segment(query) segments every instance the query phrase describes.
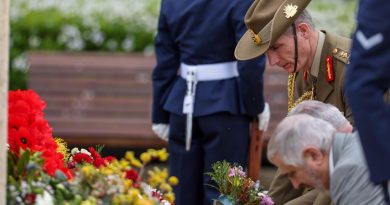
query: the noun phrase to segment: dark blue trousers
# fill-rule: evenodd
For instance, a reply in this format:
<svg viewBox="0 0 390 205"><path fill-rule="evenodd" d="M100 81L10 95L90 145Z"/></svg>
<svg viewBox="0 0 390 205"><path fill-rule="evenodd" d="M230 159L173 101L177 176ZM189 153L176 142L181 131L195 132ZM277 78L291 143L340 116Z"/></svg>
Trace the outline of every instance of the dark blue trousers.
<svg viewBox="0 0 390 205"><path fill-rule="evenodd" d="M387 205L390 205L390 181L389 182L385 181L387 182L382 183L383 192L385 201Z"/></svg>
<svg viewBox="0 0 390 205"><path fill-rule="evenodd" d="M169 160L169 165L170 175L175 176L179 178L179 185L174 187L174 191L177 205L212 205L212 199L216 199L219 195L218 190L208 185L216 186L205 173L211 171L211 166L214 162L225 160L231 163L237 163L241 165L245 168L247 164L249 140L249 128L250 118L245 116L232 115L228 113L217 113L215 114L193 118L193 124L191 150L185 151L185 141L186 115L181 115L171 114L170 119L170 134L168 150L170 155Z"/></svg>

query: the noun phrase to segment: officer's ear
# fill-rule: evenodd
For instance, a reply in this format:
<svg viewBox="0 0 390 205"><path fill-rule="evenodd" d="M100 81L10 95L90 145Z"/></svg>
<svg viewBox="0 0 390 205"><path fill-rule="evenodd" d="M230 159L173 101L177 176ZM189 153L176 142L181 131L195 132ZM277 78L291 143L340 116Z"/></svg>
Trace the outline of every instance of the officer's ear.
<svg viewBox="0 0 390 205"><path fill-rule="evenodd" d="M309 38L310 32L312 32L312 28L306 23L299 23L297 26L297 33L302 36L302 37L306 39Z"/></svg>

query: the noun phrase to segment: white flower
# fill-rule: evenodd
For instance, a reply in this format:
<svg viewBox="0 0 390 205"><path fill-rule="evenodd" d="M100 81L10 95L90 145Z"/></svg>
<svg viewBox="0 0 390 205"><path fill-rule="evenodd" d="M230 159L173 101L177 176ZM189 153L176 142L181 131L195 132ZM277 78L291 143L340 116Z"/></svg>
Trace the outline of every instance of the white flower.
<svg viewBox="0 0 390 205"><path fill-rule="evenodd" d="M12 64L13 68L14 68L21 71L27 71L27 61L26 56L24 53L18 56L19 57L14 58Z"/></svg>
<svg viewBox="0 0 390 205"><path fill-rule="evenodd" d="M113 51L117 49L118 43L113 39L111 39L107 41L107 46L109 50Z"/></svg>
<svg viewBox="0 0 390 205"><path fill-rule="evenodd" d="M29 45L31 48L35 48L39 47L41 43L41 39L37 36L30 36L29 41Z"/></svg>
<svg viewBox="0 0 390 205"><path fill-rule="evenodd" d="M45 190L42 195L37 195L36 202L35 204L38 205L53 205L53 196L50 194Z"/></svg>
<svg viewBox="0 0 390 205"><path fill-rule="evenodd" d="M90 156L91 156L91 153L85 149L81 149L81 151L80 152L84 154L86 154Z"/></svg>
<svg viewBox="0 0 390 205"><path fill-rule="evenodd" d="M74 155L79 152L80 152L78 148L76 147L71 150L71 154Z"/></svg>
<svg viewBox="0 0 390 205"><path fill-rule="evenodd" d="M258 196L262 198L263 196L264 198L265 194L261 192L260 193L259 191Z"/></svg>
<svg viewBox="0 0 390 205"><path fill-rule="evenodd" d="M122 48L123 50L128 52L132 50L134 45L134 40L131 36L127 36L122 42Z"/></svg>

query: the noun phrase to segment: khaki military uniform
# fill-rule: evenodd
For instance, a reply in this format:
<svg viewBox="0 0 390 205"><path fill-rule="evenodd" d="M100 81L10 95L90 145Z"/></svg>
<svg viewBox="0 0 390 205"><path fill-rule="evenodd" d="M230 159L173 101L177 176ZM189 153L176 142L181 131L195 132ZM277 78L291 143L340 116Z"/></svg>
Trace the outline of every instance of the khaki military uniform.
<svg viewBox="0 0 390 205"><path fill-rule="evenodd" d="M346 64L348 63L349 51L351 40L347 38L332 34L322 30L323 36L323 43L320 55L313 62L318 64L317 69L312 67L305 80L303 70L298 73L295 81L296 85L296 90L297 96L301 96L305 91L310 91L314 85L314 99L322 102L331 104L337 107L345 116L352 123L352 114L350 109L346 103L343 87L344 71ZM294 189L287 176L283 175L278 170L270 186L269 193L276 205L288 204L289 205L327 205L331 204L331 197L325 193L320 193L314 189L308 189L302 188L298 189ZM334 79L331 83L327 81L326 59L329 55L333 60L333 71Z"/></svg>
<svg viewBox="0 0 390 205"><path fill-rule="evenodd" d="M331 104L338 108L350 122L353 122L351 111L347 104L343 87L344 81L344 75L345 67L348 62L350 45L351 45L351 40L347 38L332 34L326 31L322 31L325 35L324 43L322 49L318 70L312 68L309 75L307 73L307 80L304 79L304 72L299 72L296 79L296 90L299 97L306 91L310 90L314 84L315 95L314 99L322 102ZM334 79L331 83L327 81L327 76L326 59L329 55L333 60L333 71Z"/></svg>

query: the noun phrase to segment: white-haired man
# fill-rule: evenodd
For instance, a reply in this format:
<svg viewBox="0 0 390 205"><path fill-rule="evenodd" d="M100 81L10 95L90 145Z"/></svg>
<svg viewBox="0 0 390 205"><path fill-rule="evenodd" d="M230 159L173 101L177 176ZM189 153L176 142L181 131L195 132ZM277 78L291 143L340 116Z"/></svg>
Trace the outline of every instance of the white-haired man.
<svg viewBox="0 0 390 205"><path fill-rule="evenodd" d="M292 185L287 176L283 175L279 169L278 169L273 179L269 189L269 194L273 198L276 205L282 204L289 205L306 205L311 204L316 205L331 204L331 199L327 193L320 193L316 190L312 188L306 188L302 187L298 189L294 189ZM339 110L333 105L314 100L308 100L300 103L295 107L288 113L289 116L299 114L307 114L313 117L317 118L322 119L330 123L335 128L337 132L344 132L348 133L352 132L353 128L351 124Z"/></svg>
<svg viewBox="0 0 390 205"><path fill-rule="evenodd" d="M288 113L289 117L290 115L301 114L307 114L313 117L317 118L322 119L330 123L337 131L338 132L344 132L348 133L352 132L353 128L351 124L341 112L334 106L330 104L315 100L307 100L301 102Z"/></svg>
<svg viewBox="0 0 390 205"><path fill-rule="evenodd" d="M367 166L356 133L337 133L335 128L328 122L324 120L316 118L306 114L295 114L287 117L277 126L268 144L268 148L267 155L269 160L279 168L281 172L289 178L295 188L305 185L323 191L329 191L333 202L336 204L348 205L365 204L384 204L384 200L381 187L373 185L369 180Z"/></svg>

